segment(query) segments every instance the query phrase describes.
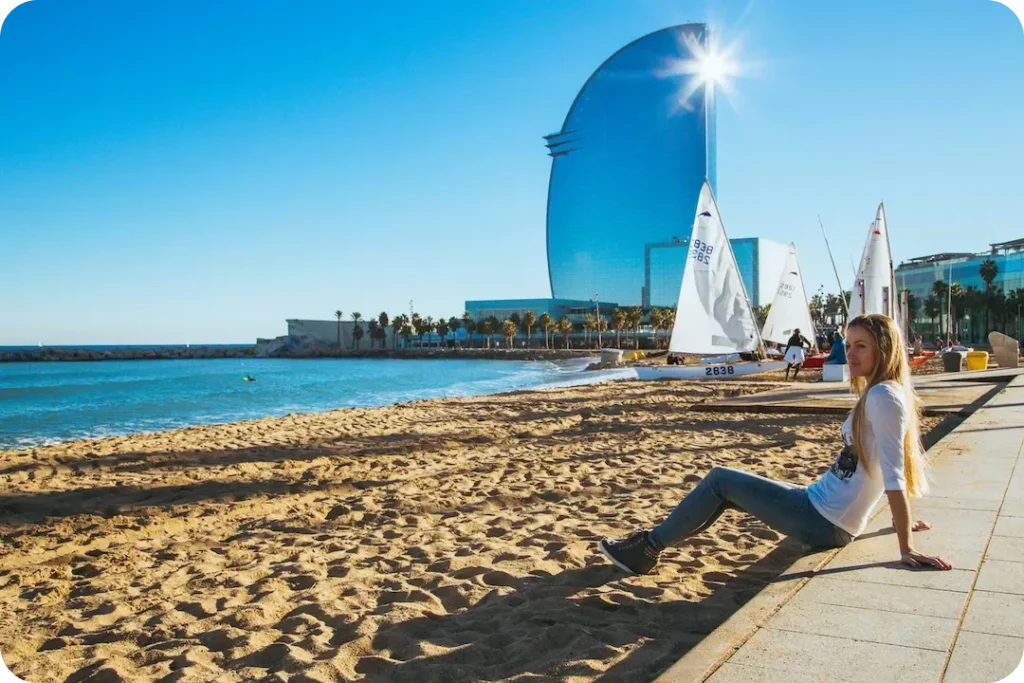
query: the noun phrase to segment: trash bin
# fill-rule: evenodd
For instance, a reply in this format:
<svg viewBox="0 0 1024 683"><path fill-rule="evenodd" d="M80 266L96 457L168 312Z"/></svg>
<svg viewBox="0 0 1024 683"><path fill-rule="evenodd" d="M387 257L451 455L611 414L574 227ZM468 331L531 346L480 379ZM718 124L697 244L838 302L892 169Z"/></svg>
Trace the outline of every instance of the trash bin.
<svg viewBox="0 0 1024 683"><path fill-rule="evenodd" d="M965 353L967 352L951 351L943 353L942 359L943 361L943 368L945 372L961 372Z"/></svg>
<svg viewBox="0 0 1024 683"><path fill-rule="evenodd" d="M967 352L966 357L967 368L969 371L986 370L988 365L988 352L982 351L970 351L972 352Z"/></svg>
<svg viewBox="0 0 1024 683"><path fill-rule="evenodd" d="M614 364L621 363L622 361L623 352L618 349L612 349L606 348L601 350L601 362L605 364Z"/></svg>

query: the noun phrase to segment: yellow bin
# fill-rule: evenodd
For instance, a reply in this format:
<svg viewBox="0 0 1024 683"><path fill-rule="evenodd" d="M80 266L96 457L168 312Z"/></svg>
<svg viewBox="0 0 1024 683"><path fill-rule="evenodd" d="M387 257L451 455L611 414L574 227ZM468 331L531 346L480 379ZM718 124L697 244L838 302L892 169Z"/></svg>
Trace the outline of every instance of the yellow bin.
<svg viewBox="0 0 1024 683"><path fill-rule="evenodd" d="M980 370L987 370L989 352L981 351L972 351L967 353L966 361L968 371Z"/></svg>

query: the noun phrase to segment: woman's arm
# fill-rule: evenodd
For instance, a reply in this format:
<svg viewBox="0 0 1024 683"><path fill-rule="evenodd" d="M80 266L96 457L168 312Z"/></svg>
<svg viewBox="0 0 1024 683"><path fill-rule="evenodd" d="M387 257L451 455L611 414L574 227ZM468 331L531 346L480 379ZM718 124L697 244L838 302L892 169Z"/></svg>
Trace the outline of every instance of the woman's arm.
<svg viewBox="0 0 1024 683"><path fill-rule="evenodd" d="M886 492L898 540L902 563L912 567L931 566L947 571L953 567L941 558L937 556L929 556L918 552L914 549L911 535L910 514L910 507L906 492L902 490L887 490ZM915 529L919 525L915 524Z"/></svg>

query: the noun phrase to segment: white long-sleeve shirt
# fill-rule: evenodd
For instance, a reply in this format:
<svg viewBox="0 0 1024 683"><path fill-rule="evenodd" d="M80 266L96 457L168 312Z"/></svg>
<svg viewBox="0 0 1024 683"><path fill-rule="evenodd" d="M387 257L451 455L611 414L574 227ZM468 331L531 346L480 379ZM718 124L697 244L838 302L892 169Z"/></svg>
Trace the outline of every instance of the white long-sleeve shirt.
<svg viewBox="0 0 1024 683"><path fill-rule="evenodd" d="M869 453L854 456L851 436L852 412L842 426L843 441L846 445L829 470L816 482L807 487L810 501L823 517L854 536L860 535L867 523L869 514L886 490L906 490L904 466L904 438L909 428L911 404L905 390L895 382L885 382L874 386L867 393L865 407L864 447ZM864 458L868 459L870 475L866 473L860 461Z"/></svg>

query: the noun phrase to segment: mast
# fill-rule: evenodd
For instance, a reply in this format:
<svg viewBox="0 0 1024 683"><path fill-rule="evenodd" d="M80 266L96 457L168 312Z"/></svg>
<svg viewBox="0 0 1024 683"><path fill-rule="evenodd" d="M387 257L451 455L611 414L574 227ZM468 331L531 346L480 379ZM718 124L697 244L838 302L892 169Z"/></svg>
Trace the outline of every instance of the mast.
<svg viewBox="0 0 1024 683"><path fill-rule="evenodd" d="M837 282L839 289L839 296L842 302L844 311L845 311L847 320L849 319L849 307L845 295L845 291L842 285L829 243L823 224L819 214L818 218L823 236ZM801 286L803 284L801 274Z"/></svg>
<svg viewBox="0 0 1024 683"><path fill-rule="evenodd" d="M744 298L747 308L750 313L757 341L757 349L762 357L766 357L766 348L764 344L756 317L753 313L753 311L743 278L741 276L737 278L743 292ZM733 265L736 269L737 275L739 275L738 264L732 246L725 228L713 189L710 194L718 218L725 241L728 246Z"/></svg>

